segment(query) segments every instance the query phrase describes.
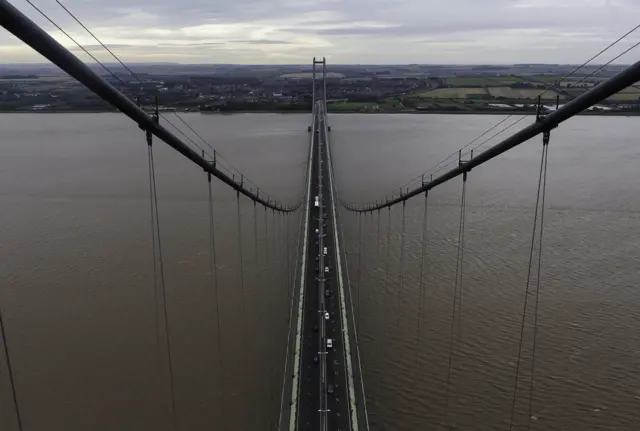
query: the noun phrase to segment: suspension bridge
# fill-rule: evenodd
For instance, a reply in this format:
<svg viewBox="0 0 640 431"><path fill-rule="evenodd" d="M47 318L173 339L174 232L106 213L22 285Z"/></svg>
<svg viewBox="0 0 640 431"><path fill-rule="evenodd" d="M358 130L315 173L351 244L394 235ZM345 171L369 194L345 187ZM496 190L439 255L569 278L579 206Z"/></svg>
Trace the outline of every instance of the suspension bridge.
<svg viewBox="0 0 640 431"><path fill-rule="evenodd" d="M446 390L439 425L454 426L452 408L456 394L451 382L455 372L455 352L461 347L467 184L473 169L536 137L542 140L523 308L509 418L505 418L505 428L529 427L537 420L533 410L540 283L541 278L548 154L553 131L565 121L640 80L640 61L548 114L538 112L533 123L488 149L476 151L486 141L479 141L503 122L497 124L432 170L420 176L418 182L368 204L351 204L342 199L333 171L335 157L331 149L341 143L332 141L326 102L327 98L326 60L313 59L312 110L307 128L309 136L305 178L301 179L302 199L287 203L268 195L243 174L225 167L220 155L181 116L174 115L203 141L202 145L185 135L178 136L162 123L174 124L157 111L149 115L134 100L110 84L5 0L0 0L0 25L52 62L136 123L143 132L148 149L150 212L152 223L154 287L158 344L164 347L167 363L166 373L170 399L168 421L174 429L181 429L181 417L176 406L172 340L165 288L162 237L155 177L154 140L165 143L205 172L209 190L210 277L214 292L218 284L220 250L216 242L212 182L218 181L235 192L237 209L238 288L242 293L246 287L245 275L254 269L247 267L246 233L241 230L241 204L250 203L253 207L254 231L250 233L255 257L253 264L258 265L258 208L264 211L265 242L275 234L279 242L265 252L270 280L281 287L272 293L279 296L268 304L287 302L286 340L269 340L274 356L280 359L284 369L272 370L265 387L280 386L279 397L269 394L269 408L275 411L267 423L248 417L242 419L242 429L314 430L355 431L370 429L365 384L375 379L363 365L360 349L361 302L370 300L370 290L361 280L363 225L375 226L377 255L382 238L381 220L388 218L386 237L386 258L379 259L384 270L374 272L378 283L389 285L388 266L392 208L401 208L399 280L390 282L397 285L398 304L401 304L407 272L404 266L407 238L407 201L422 199L419 278L420 289L418 326L416 330L416 350L420 345L427 256L429 197L433 189L454 180L461 182L454 280L451 295L451 318L447 331L448 345L447 349ZM0 326L11 390L16 430L29 429L32 414L24 406L11 352L11 333L0 313ZM356 257L346 251L344 219L357 222L357 231L347 232L357 243ZM220 333L220 306L216 292L217 352L222 352ZM225 390L220 384L220 414L225 414ZM532 319L533 335L525 337L527 319ZM246 400L251 400L247 386L237 389ZM251 337L244 332L237 343L247 345ZM349 276L349 266L357 268L355 280ZM219 382L225 382L220 365ZM241 303L238 314L246 315Z"/></svg>

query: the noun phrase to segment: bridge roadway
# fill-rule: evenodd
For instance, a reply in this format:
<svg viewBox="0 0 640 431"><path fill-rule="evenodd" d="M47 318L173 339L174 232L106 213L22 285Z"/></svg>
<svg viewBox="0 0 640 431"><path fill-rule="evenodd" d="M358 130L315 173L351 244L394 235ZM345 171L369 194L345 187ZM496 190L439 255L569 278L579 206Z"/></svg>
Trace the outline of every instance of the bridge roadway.
<svg viewBox="0 0 640 431"><path fill-rule="evenodd" d="M307 196L301 220L302 234L298 245L299 257L296 267L296 288L292 300L292 314L284 376L279 431L368 431L368 422L350 292L343 250L340 246L339 223L333 185L328 128L323 110L325 105L320 101L315 106L310 133ZM332 348L327 347L328 338L332 340ZM327 311L330 318L324 319Z"/></svg>
<svg viewBox="0 0 640 431"><path fill-rule="evenodd" d="M296 429L302 431L351 430L347 377L344 356L344 348L342 323L336 279L337 275L333 229L334 225L332 211L333 206L330 200L328 164L326 158L324 115L318 114L314 122L312 157L308 238L303 323L300 370L300 384L297 421ZM327 339L332 339L333 347L327 348ZM325 319L325 312L329 312L329 319ZM316 195L319 199L316 207Z"/></svg>

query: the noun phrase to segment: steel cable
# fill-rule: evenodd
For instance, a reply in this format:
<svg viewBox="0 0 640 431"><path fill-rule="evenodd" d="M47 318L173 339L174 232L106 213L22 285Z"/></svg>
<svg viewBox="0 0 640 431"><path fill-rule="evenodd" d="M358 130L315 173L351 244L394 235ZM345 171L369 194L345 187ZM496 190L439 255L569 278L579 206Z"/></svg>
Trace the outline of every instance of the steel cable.
<svg viewBox="0 0 640 431"><path fill-rule="evenodd" d="M466 193L466 174L463 179L463 184L460 211L458 238L456 261L456 268L454 286L453 304L452 308L449 347L448 365L446 391L445 404L445 423L447 422L449 415L450 403L451 385L453 362L453 351L456 317L458 313L459 294L461 297L461 292L459 292L459 278L461 278L462 256L464 224L465 219Z"/></svg>
<svg viewBox="0 0 640 431"><path fill-rule="evenodd" d="M207 174L208 182L208 195L209 217L210 245L209 255L210 275L211 285L214 296L216 319L216 341L218 352L218 369L219 391L219 419L221 422L226 410L225 408L224 367L223 369L224 362L221 338L221 321L219 301L218 283L216 263L215 223L214 225L213 204L211 178L211 174Z"/></svg>
<svg viewBox="0 0 640 431"><path fill-rule="evenodd" d="M516 373L514 381L509 429L512 430L514 425L516 400L517 396L518 382L520 375L520 366L523 347L524 334L527 311L530 285L532 270L535 241L535 237L538 217L538 211L541 198L542 183L546 156L546 145L543 145L543 149L540 164L540 169L534 217L531 240L525 293L520 330L520 335L518 349L518 353L516 365Z"/></svg>

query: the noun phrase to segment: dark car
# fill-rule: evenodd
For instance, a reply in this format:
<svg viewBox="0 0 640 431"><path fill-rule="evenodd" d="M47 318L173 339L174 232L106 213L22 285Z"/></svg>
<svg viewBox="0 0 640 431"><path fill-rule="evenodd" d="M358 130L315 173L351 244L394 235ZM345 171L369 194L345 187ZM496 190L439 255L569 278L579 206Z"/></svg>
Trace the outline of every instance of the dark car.
<svg viewBox="0 0 640 431"><path fill-rule="evenodd" d="M334 393L334 389L333 385L329 384L327 390L327 391L329 394L333 394Z"/></svg>
<svg viewBox="0 0 640 431"><path fill-rule="evenodd" d="M313 331L316 332L318 331L318 327L316 324L313 328Z"/></svg>
<svg viewBox="0 0 640 431"><path fill-rule="evenodd" d="M313 358L314 363L315 363L317 364L319 360L318 357L319 356L314 356L314 360Z"/></svg>

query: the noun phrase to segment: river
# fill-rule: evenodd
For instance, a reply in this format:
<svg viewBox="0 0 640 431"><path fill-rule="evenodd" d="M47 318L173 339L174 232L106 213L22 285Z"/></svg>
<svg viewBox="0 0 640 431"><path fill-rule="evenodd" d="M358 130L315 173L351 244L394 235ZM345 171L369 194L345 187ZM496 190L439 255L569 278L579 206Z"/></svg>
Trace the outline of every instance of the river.
<svg viewBox="0 0 640 431"><path fill-rule="evenodd" d="M143 132L121 114L3 114L0 118L0 299L25 430L172 430L166 354L163 329L156 330L147 153ZM390 231L387 211L378 216L363 216L362 255L359 266L357 217L342 212L351 281L360 295L360 344L371 427L375 430L441 429L445 411L452 430L505 430L509 426L542 142L536 139L472 171L468 179L460 331L456 331L448 404L445 408L450 330L462 182L460 178L435 189L429 196L426 259L423 273L424 299L418 333L423 197L407 203L405 252L400 254L402 206L392 209ZM637 138L640 127L633 118L581 116L552 131L544 224L532 430L636 430L640 428L640 293L637 288L640 218ZM209 268L208 197L206 174L159 141L154 146L177 423L181 429L273 430L278 419L288 322L288 287L285 255L288 226L290 250L294 248L300 213L285 219L240 200L243 276L239 275L238 220L235 194L215 182L213 188L222 351L218 351L215 304ZM341 199L356 203L375 200L424 171L503 118L486 115L343 115L330 116L335 174ZM309 115L245 114L225 116L182 114L230 162L266 191L290 204L300 200L307 153ZM516 408L516 429L526 428L531 360L532 321L527 318ZM0 430L17 430L4 358L0 360ZM536 297L530 294L529 313Z"/></svg>

